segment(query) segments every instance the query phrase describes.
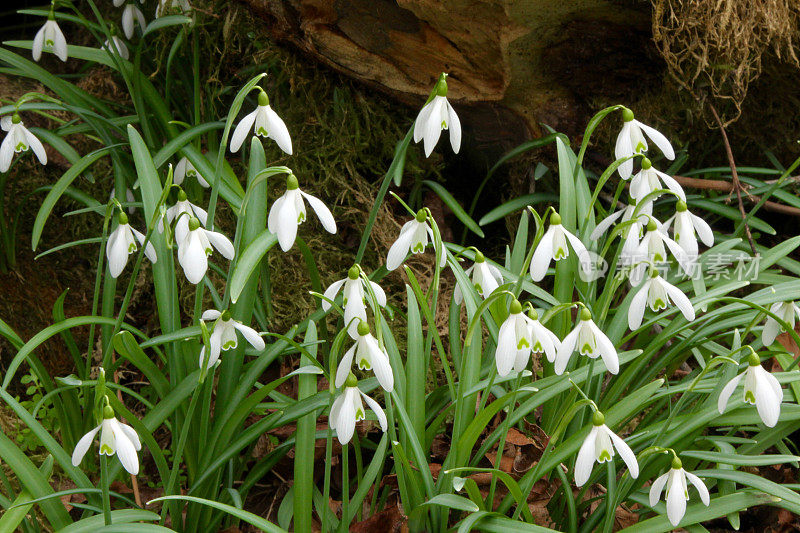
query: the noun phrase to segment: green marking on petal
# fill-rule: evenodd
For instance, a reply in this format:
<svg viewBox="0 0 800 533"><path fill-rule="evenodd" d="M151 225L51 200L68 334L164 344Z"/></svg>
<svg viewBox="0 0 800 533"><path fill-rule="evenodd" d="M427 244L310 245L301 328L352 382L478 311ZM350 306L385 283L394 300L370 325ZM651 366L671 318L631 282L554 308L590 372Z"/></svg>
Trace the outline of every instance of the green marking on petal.
<svg viewBox="0 0 800 533"><path fill-rule="evenodd" d="M664 309L667 307L666 302L659 298L655 300L654 305L654 310L658 311L656 310Z"/></svg>
<svg viewBox="0 0 800 533"><path fill-rule="evenodd" d="M424 250L424 246L421 244L423 243L418 243L412 246L412 253L422 253Z"/></svg>
<svg viewBox="0 0 800 533"><path fill-rule="evenodd" d="M635 148L635 152L642 152L646 151L646 148L644 144L640 141L636 146Z"/></svg>
<svg viewBox="0 0 800 533"><path fill-rule="evenodd" d="M23 142L21 142L16 145L15 150L17 152L23 151L27 151L28 147L28 145Z"/></svg>
<svg viewBox="0 0 800 533"><path fill-rule="evenodd" d="M49 39L45 41L45 45L48 46L54 46L55 42L52 40Z"/></svg>
<svg viewBox="0 0 800 533"><path fill-rule="evenodd" d="M517 346L517 349L520 350L524 348L529 348L530 344L527 339L523 337L524 338L519 339Z"/></svg>
<svg viewBox="0 0 800 533"><path fill-rule="evenodd" d="M538 340L534 345L532 349L533 352L538 353L543 353L544 351L542 345Z"/></svg>
<svg viewBox="0 0 800 533"><path fill-rule="evenodd" d="M101 444L100 453L101 454L109 455L113 455L116 451L109 446L109 445L105 444Z"/></svg>
<svg viewBox="0 0 800 533"><path fill-rule="evenodd" d="M612 458L608 450L602 450L598 458L598 462L602 463L605 462L611 461Z"/></svg>
<svg viewBox="0 0 800 533"><path fill-rule="evenodd" d="M363 358L359 360L358 365L359 369L364 370L370 370L372 369L371 364L367 359Z"/></svg>
<svg viewBox="0 0 800 533"><path fill-rule="evenodd" d="M256 134L261 136L268 137L269 135L266 129L262 127L260 127L256 130Z"/></svg>
<svg viewBox="0 0 800 533"><path fill-rule="evenodd" d="M593 354L593 350L592 346L588 343L585 343L581 348L580 352L582 355Z"/></svg>
<svg viewBox="0 0 800 533"><path fill-rule="evenodd" d="M362 406L361 406L357 408L356 415L356 419L357 421L364 420L365 416L365 412Z"/></svg>
<svg viewBox="0 0 800 533"><path fill-rule="evenodd" d="M555 253L554 258L557 262L558 261L567 257L567 250L563 248L558 248Z"/></svg>
<svg viewBox="0 0 800 533"><path fill-rule="evenodd" d="M752 404L750 405L755 405L756 403L755 397L752 391L748 390L746 391L745 392L744 399L745 403Z"/></svg>
<svg viewBox="0 0 800 533"><path fill-rule="evenodd" d="M135 243L130 243L128 247L128 253L130 254L136 251L137 249L137 247Z"/></svg>
<svg viewBox="0 0 800 533"><path fill-rule="evenodd" d="M224 343L222 347L223 350L228 350L236 346L236 342L232 341L227 341L229 342Z"/></svg>
<svg viewBox="0 0 800 533"><path fill-rule="evenodd" d="M474 283L474 286L477 292L481 295L483 295L483 289L479 283Z"/></svg>

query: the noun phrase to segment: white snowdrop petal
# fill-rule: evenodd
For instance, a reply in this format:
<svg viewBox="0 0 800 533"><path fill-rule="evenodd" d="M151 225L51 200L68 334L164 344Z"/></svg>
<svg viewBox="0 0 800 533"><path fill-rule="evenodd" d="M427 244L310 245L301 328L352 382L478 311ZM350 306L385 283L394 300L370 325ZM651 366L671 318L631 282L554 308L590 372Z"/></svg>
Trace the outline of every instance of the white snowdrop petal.
<svg viewBox="0 0 800 533"><path fill-rule="evenodd" d="M731 395L732 395L737 386L744 375L744 373L742 373L732 379L725 385L720 393L718 401L718 411L721 415L723 413Z"/></svg>
<svg viewBox="0 0 800 533"><path fill-rule="evenodd" d="M667 159L674 160L675 154L672 146L668 139L662 133L655 129L638 121L635 121L638 126L653 142L662 152Z"/></svg>
<svg viewBox="0 0 800 533"><path fill-rule="evenodd" d="M224 235L220 233L201 229L200 231L204 231L206 236L211 244L220 252L222 256L229 260L233 259L235 252L233 243Z"/></svg>
<svg viewBox="0 0 800 533"><path fill-rule="evenodd" d="M625 441L609 429L607 427L606 430L620 456L628 467L632 478L637 478L639 473L639 466L635 455L631 449Z"/></svg>
<svg viewBox="0 0 800 533"><path fill-rule="evenodd" d="M264 350L265 346L265 342L264 340L255 329L237 322L234 322L234 327L241 332L250 345L259 352Z"/></svg>
<svg viewBox="0 0 800 533"><path fill-rule="evenodd" d="M663 285L670 298L680 310L687 321L693 321L695 318L695 312L689 299L681 290L665 281L663 281Z"/></svg>
<svg viewBox="0 0 800 533"><path fill-rule="evenodd" d="M327 312L331 307L329 300L331 301L335 300L336 296L344 283L347 279L346 278L334 282L326 289L323 295L325 297L321 303L322 309Z"/></svg>
<svg viewBox="0 0 800 533"><path fill-rule="evenodd" d="M267 106L266 113L266 118L268 126L268 130L271 138L275 141L279 148L289 155L292 155L293 152L291 139L287 128L284 122L270 106Z"/></svg>
<svg viewBox="0 0 800 533"><path fill-rule="evenodd" d="M256 118L257 110L255 110L242 118L236 127L231 137L230 151L235 153L240 149L244 141L250 132L251 132Z"/></svg>
<svg viewBox="0 0 800 533"><path fill-rule="evenodd" d="M92 443L95 436L101 428L101 425L98 426L86 433L77 443L72 455L72 462L73 466L78 466L82 460Z"/></svg>
<svg viewBox="0 0 800 533"><path fill-rule="evenodd" d="M135 448L133 444L122 431L116 419L111 419L111 423L114 433L116 454L126 471L133 475L137 475L139 471L139 465L138 456Z"/></svg>
<svg viewBox="0 0 800 533"><path fill-rule="evenodd" d="M640 327L643 319L649 290L652 282L648 279L642 286L635 295L631 301L628 312L628 323L630 331L634 331Z"/></svg>
<svg viewBox="0 0 800 533"><path fill-rule="evenodd" d="M539 243L532 257L530 267L530 273L533 280L537 282L542 280L553 257L553 247L554 229L552 224L545 233Z"/></svg>
<svg viewBox="0 0 800 533"><path fill-rule="evenodd" d="M673 526L677 526L685 514L686 502L682 484L679 476L671 476L670 485L667 489L667 496L666 500L667 514L669 520Z"/></svg>
<svg viewBox="0 0 800 533"><path fill-rule="evenodd" d="M460 150L462 135L461 123L455 111L449 102L445 101L448 117L448 130L449 132L451 145L453 152L457 154Z"/></svg>
<svg viewBox="0 0 800 533"><path fill-rule="evenodd" d="M649 503L652 508L658 503L661 494L668 479L669 473L665 473L654 480L650 488L649 495Z"/></svg>
<svg viewBox="0 0 800 533"><path fill-rule="evenodd" d="M332 234L335 234L337 230L335 221L331 212L327 206L318 198L314 196L301 191L300 192L301 196L306 199L316 214L325 230Z"/></svg>
<svg viewBox="0 0 800 533"><path fill-rule="evenodd" d="M388 428L388 424L386 416L383 410L379 404L373 399L359 390L359 392L369 407L375 414L378 420L380 426L383 432L386 432Z"/></svg>
<svg viewBox="0 0 800 533"><path fill-rule="evenodd" d="M589 479L595 459L596 436L598 431L598 426L593 426L580 448L575 463L575 482L578 487L583 486Z"/></svg>
<svg viewBox="0 0 800 533"><path fill-rule="evenodd" d="M334 383L337 388L343 386L351 370L353 360L356 348L356 343L351 348L347 350L338 365Z"/></svg>
<svg viewBox="0 0 800 533"><path fill-rule="evenodd" d="M35 135L25 128L23 131L27 140L28 144L42 165L46 165L48 160L46 152L41 142Z"/></svg>
<svg viewBox="0 0 800 533"><path fill-rule="evenodd" d="M403 227L398 238L389 250L387 257L386 266L387 270L392 271L398 268L404 261L409 251L411 243L414 237L414 227L408 225Z"/></svg>

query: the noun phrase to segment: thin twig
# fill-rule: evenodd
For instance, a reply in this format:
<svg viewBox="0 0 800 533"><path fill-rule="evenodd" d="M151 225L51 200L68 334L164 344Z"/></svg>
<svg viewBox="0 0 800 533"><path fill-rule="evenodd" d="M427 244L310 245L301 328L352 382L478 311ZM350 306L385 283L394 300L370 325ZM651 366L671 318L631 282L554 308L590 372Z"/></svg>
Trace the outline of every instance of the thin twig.
<svg viewBox="0 0 800 533"><path fill-rule="evenodd" d="M744 224L745 232L753 254L756 255L756 249L747 220L747 215L745 211L741 193L742 187L735 164L732 151L725 128L714 106L710 101L705 101L711 111L720 130L728 159L732 177L732 185L737 197L739 210Z"/></svg>
<svg viewBox="0 0 800 533"><path fill-rule="evenodd" d="M727 193L731 193L735 191L732 183L727 181L696 178L676 175L672 177L684 187L707 190L712 190ZM798 208L771 201L765 201L762 207L766 210L793 216L800 217L800 209ZM745 191L747 200L756 203L761 202L761 196L749 194L747 186L742 185L743 190Z"/></svg>

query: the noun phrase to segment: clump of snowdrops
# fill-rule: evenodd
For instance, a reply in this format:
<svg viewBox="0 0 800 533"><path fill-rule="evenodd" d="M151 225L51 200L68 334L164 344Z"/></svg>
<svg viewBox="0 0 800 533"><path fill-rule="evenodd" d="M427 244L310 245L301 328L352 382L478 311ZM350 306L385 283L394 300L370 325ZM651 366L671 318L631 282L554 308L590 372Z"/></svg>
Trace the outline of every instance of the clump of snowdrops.
<svg viewBox="0 0 800 533"><path fill-rule="evenodd" d="M797 485L782 485L754 474L751 467L798 462L788 436L800 427L796 360L776 340L800 343L794 328L800 294L800 264L787 257L800 243L796 237L752 255L740 237L745 220L730 234L715 232L706 220L725 211L698 195L687 194L668 171L677 153L668 139L621 105L604 109L591 119L577 153L562 134L552 134L527 146L555 146L559 194L549 204L508 201L482 220L520 219L503 258L442 240L439 223L424 205L406 205L408 217L381 265L362 265L376 217L392 183L401 183L407 151L460 150L462 129L443 73L398 148L377 193L348 272L319 272L307 235L338 232L329 198L317 198L303 189L312 178L268 162L280 153L293 154L292 130L255 75L235 96L223 121L202 122L198 113L204 85L196 77L169 93L142 69L143 44L149 34L172 32L175 50L191 40L196 15L185 1L113 1L119 12L102 11L90 0L91 20L72 5L35 12L47 20L32 41L7 42L5 46L32 50L31 57L2 47L0 57L8 74L39 80L51 94L29 93L0 109L5 136L0 147L2 173L31 152L46 165L45 144L65 155L72 165L48 190L33 225L34 250L56 204L66 194L86 205L76 213L97 219L97 238L58 246L95 245L98 263L91 315L61 318L25 343L3 322L0 331L18 350L3 376L0 396L50 454L40 465L0 433L0 456L17 483L4 479L0 529L98 531L110 524L128 531L210 531L244 522L266 531L340 531L396 501L413 531L585 531L614 530L620 509L634 517L624 531L666 531L722 517L738 528L740 511L765 503L800 513ZM268 331L271 288L266 257L295 251L302 253L318 308L286 331ZM50 55L104 65L130 89L131 108L97 99L46 68ZM277 507L277 525L245 508L254 486L292 452L294 479ZM35 355L43 341L89 325L87 350L68 342L74 373L52 377ZM546 437L540 455L527 470L507 472L499 461L511 430L526 432L535 425ZM604 119L621 122L612 164L599 176L582 167L594 128ZM144 261L148 262L159 332L148 336L126 314ZM47 427L9 392L27 366L47 391L40 403L55 407L57 427ZM93 198L79 190L94 164L107 157L113 166L107 197ZM391 310L381 281L398 269L406 281L405 306ZM65 110L74 118L49 131L25 127L29 114ZM81 24L97 41L97 48L70 45L58 22ZM291 436L255 459L250 454L262 434L285 426ZM426 288L405 263L410 254L426 254L434 267ZM546 518L530 509L529 495L541 479L549 484ZM227 234L214 225L220 200L236 213L236 229ZM102 147L78 155L63 138L77 134L92 136ZM480 226L440 187L436 189L467 228L482 236ZM181 313L177 298L182 277L194 293L193 314ZM299 362L294 371L271 381L267 370L287 357ZM144 476L162 495L149 502L139 500L138 481ZM76 488L56 492L51 479L54 463ZM440 298L449 302L447 337L436 328ZM69 513L59 498L75 492L87 497ZM120 384L120 369L136 372L144 384ZM799 163L784 168L764 199L777 190ZM277 391L279 384L297 379L296 398ZM135 499L110 489L114 480L132 486ZM439 290L447 270L456 278L453 294ZM446 442L443 460L434 464L433 442ZM267 183L285 184L283 195L269 199ZM332 481L334 453L339 456L341 481ZM228 163L241 160L247 175L236 176ZM765 227L752 210L748 223Z"/></svg>

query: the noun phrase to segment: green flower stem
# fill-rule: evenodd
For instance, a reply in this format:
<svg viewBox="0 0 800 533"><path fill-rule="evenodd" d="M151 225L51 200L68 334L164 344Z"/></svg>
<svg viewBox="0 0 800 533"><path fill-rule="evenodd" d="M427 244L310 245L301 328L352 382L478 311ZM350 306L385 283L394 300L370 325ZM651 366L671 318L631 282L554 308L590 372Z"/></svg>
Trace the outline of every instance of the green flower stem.
<svg viewBox="0 0 800 533"><path fill-rule="evenodd" d="M503 422L503 426L497 446L497 451L495 459L495 468L500 469L504 450L504 447L508 432L510 429L512 415L515 407L517 394L521 385L522 379L522 372L519 372L515 381L513 393L506 416ZM491 479L487 500L487 508L491 510L493 508L494 496L496 487L497 477L493 475Z"/></svg>
<svg viewBox="0 0 800 533"><path fill-rule="evenodd" d="M193 414L202 389L198 382L193 392L177 445L173 450L173 461L169 479L165 487L165 495L176 494L176 486L180 464L183 452L192 424ZM181 523L181 515L174 516L173 514L172 519L173 526ZM165 506L162 513L166 513L168 506Z"/></svg>
<svg viewBox="0 0 800 533"><path fill-rule="evenodd" d="M603 533L611 533L615 522L616 500L617 493L616 486L616 475L615 462L613 459L606 462L607 475L608 479L607 483L606 504L606 511L604 523Z"/></svg>
<svg viewBox="0 0 800 533"><path fill-rule="evenodd" d="M112 524L110 501L108 467L108 458L106 455L100 454L101 470L101 479L102 501L104 520L105 525L107 526Z"/></svg>
<svg viewBox="0 0 800 533"><path fill-rule="evenodd" d="M339 532L346 533L349 529L349 525L346 518L348 516L349 498L349 472L348 445L342 445L341 456L342 478L342 503L341 501L342 519L339 528Z"/></svg>

